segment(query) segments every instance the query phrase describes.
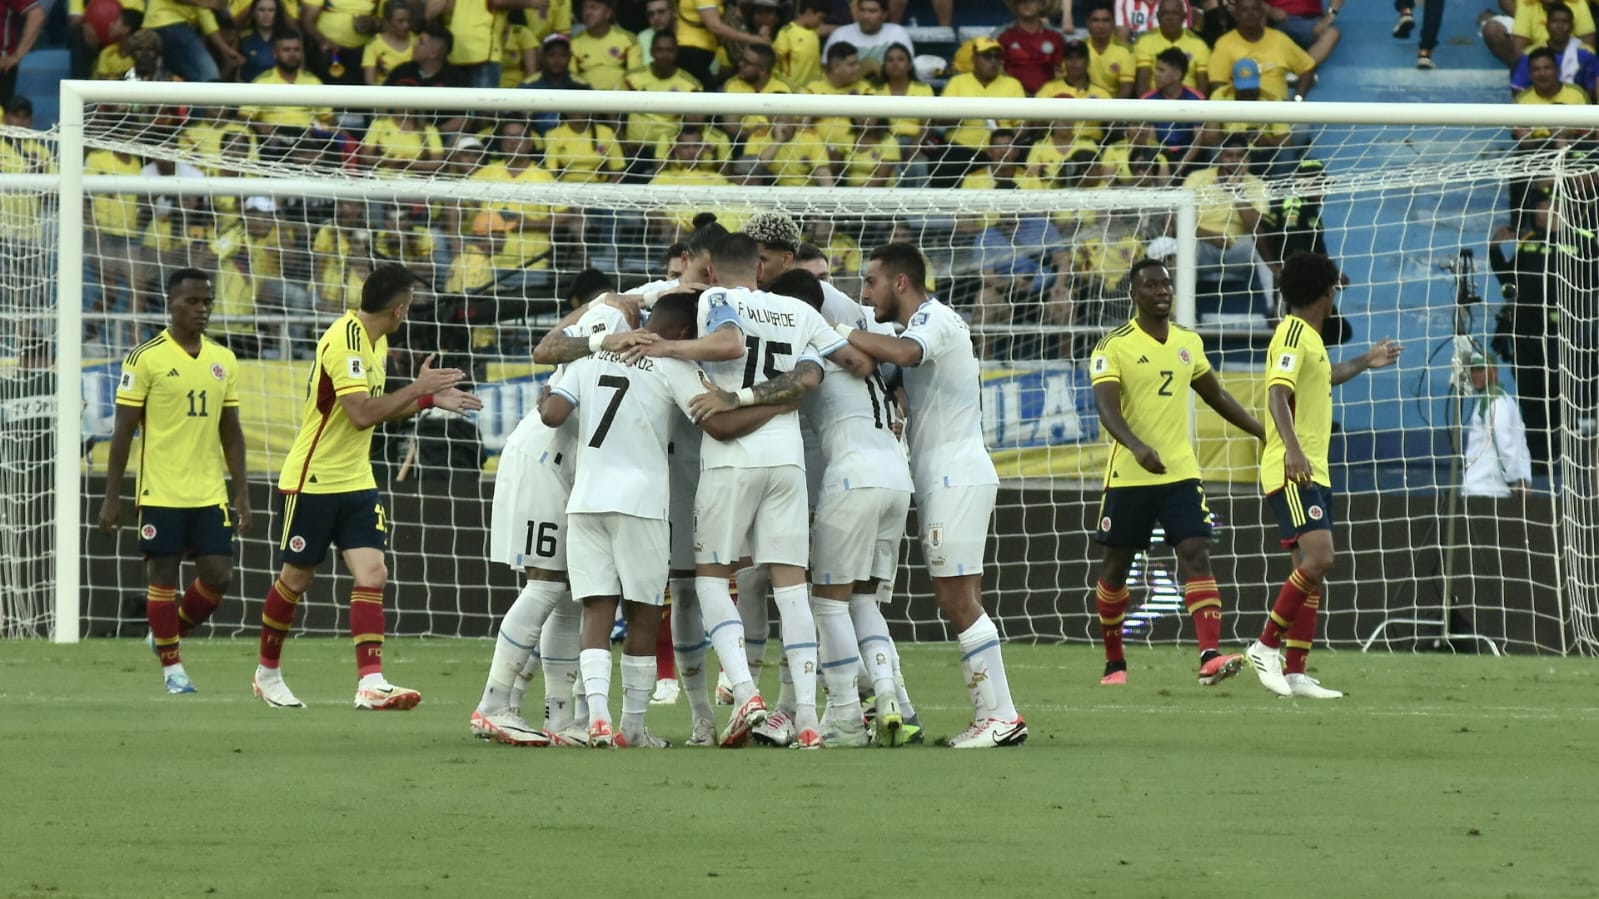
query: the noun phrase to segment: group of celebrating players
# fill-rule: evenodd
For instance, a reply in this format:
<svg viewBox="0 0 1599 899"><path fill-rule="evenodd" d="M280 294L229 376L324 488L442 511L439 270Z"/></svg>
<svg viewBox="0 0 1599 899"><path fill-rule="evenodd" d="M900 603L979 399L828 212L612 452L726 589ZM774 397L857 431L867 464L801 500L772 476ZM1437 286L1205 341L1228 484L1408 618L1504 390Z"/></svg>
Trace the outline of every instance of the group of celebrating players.
<svg viewBox="0 0 1599 899"><path fill-rule="evenodd" d="M972 720L946 744L963 749L1022 745L1029 731L1010 694L999 633L982 606L983 559L999 482L982 437L979 363L962 317L925 291L926 263L915 246L893 242L872 250L859 303L795 263L800 230L784 213L762 212L733 234L704 214L677 263L680 275L578 308L539 342L534 361L558 366L540 402L507 439L496 480L491 522L491 558L527 575L499 628L485 689L469 721L473 736L517 746L669 747L644 724L657 673L657 632L669 594L671 647L693 717L688 746L889 747L920 740L921 730L879 602L890 596L913 494L923 555L940 610L956 634ZM1267 689L1284 696L1337 698L1305 673L1324 577L1334 558L1328 465L1332 385L1396 360L1401 347L1384 340L1362 357L1333 366L1319 335L1340 286L1337 265L1317 253L1287 259L1280 284L1288 312L1268 351L1268 419L1261 424L1219 385L1197 336L1171 322L1172 278L1161 262L1142 259L1130 271L1135 318L1104 337L1089 361L1096 401L1112 446L1096 538L1106 549L1096 593L1107 658L1104 685L1127 682L1121 639L1130 563L1160 525L1175 551L1200 650L1199 683L1218 684L1251 663ZM275 529L282 568L265 601L254 693L270 707L303 707L279 669L284 639L327 551L336 545L355 581L349 613L359 672L356 709L412 709L422 697L383 676L386 515L369 460L373 426L436 406L459 414L481 406L458 386L465 372L423 364L414 383L385 392L386 338L406 320L414 281L402 266L380 266L364 285L361 303L323 333L309 376L301 430L279 478ZM208 275L180 269L168 281L169 327L125 359L100 528L114 533L133 435L142 426L138 537L147 561L150 634L169 693L195 691L179 655L180 639L207 619L231 585L234 529L250 525L233 354L204 336L213 300ZM1260 638L1242 655L1221 653L1221 594L1209 562L1210 524L1188 422L1189 391L1265 444L1260 476L1295 564ZM771 708L757 689L769 586L782 640L782 692ZM720 733L711 707L707 659L714 646L734 705ZM623 620L621 722L611 716L611 628L620 609ZM535 669L545 676L544 718L524 719L524 693ZM178 599L180 561L194 556L199 575ZM224 474L236 490L230 518Z"/></svg>

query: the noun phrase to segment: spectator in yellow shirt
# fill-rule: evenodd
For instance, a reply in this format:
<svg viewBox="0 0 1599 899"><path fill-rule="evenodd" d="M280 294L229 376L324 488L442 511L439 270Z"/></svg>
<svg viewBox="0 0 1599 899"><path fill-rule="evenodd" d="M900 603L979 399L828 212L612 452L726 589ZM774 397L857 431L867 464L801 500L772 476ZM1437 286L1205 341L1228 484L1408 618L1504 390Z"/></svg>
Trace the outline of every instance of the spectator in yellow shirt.
<svg viewBox="0 0 1599 899"><path fill-rule="evenodd" d="M1527 54L1530 86L1516 97L1516 104L1533 105L1587 105L1590 101L1586 93L1579 87L1561 81L1560 57L1547 47L1538 47ZM1512 133L1523 148L1537 148L1547 141L1560 145L1586 133L1575 129L1515 128Z"/></svg>
<svg viewBox="0 0 1599 899"><path fill-rule="evenodd" d="M836 42L828 47L824 77L805 86L804 93L836 96L849 95L868 95L873 93L872 87L862 78L860 57L854 45L847 42ZM814 128L835 160L841 160L855 143L852 122L846 117L829 116L815 119Z"/></svg>
<svg viewBox="0 0 1599 899"><path fill-rule="evenodd" d="M1136 63L1131 51L1116 39L1112 9L1101 5L1090 12L1087 20L1090 80L1114 98L1132 98L1134 90Z"/></svg>
<svg viewBox="0 0 1599 899"><path fill-rule="evenodd" d="M898 142L902 161L901 184L912 187L925 187L927 182L930 160L928 151L932 144L930 123L927 119L901 118L889 119L888 127ZM877 78L873 79L874 93L880 96L929 97L937 96L932 86L917 78L910 49L895 43L884 52L882 68Z"/></svg>
<svg viewBox="0 0 1599 899"><path fill-rule="evenodd" d="M494 212L485 211L477 214L471 223L470 232L464 235L462 249L450 266L444 292L451 295L482 294L495 283L494 259L501 253L511 226L504 217Z"/></svg>
<svg viewBox="0 0 1599 899"><path fill-rule="evenodd" d="M749 137L745 149L746 155L754 157L770 176L772 185L784 187L819 186L832 187L835 183L831 166L832 162L828 147L804 117L784 116L773 117L772 124L761 128Z"/></svg>
<svg viewBox="0 0 1599 899"><path fill-rule="evenodd" d="M1231 135L1223 139L1212 165L1190 174L1183 182L1183 190L1194 193L1198 208L1196 255L1200 277L1206 281L1252 286L1269 295L1269 275L1257 252L1255 237L1261 218L1269 210L1269 198L1263 183L1248 171L1249 143L1240 135Z"/></svg>
<svg viewBox="0 0 1599 899"><path fill-rule="evenodd" d="M501 76L502 45L510 2L502 5L486 0L427 0L425 16L428 22L446 22L452 39L448 62L458 70L470 88L496 88L500 86Z"/></svg>
<svg viewBox="0 0 1599 899"><path fill-rule="evenodd" d="M880 188L897 186L899 182L899 171L902 158L900 144L882 118L860 119L856 142L845 158L843 165L844 182L847 186Z"/></svg>
<svg viewBox="0 0 1599 899"><path fill-rule="evenodd" d="M362 57L362 66L365 83L369 85L381 85L397 66L412 61L414 48L419 41L412 29L416 10L408 0L388 0L385 6L382 31L365 46Z"/></svg>
<svg viewBox="0 0 1599 899"><path fill-rule="evenodd" d="M569 229L573 217L565 210L526 200L529 190L537 190L539 185L554 183L555 177L538 163L532 129L526 121L509 119L501 122L497 142L499 159L482 167L472 176L473 180L508 183L521 187L515 201L495 201L482 204L482 211L499 212L511 225L504 248L495 260L500 288L511 293L548 290L553 283L551 273L556 228Z"/></svg>
<svg viewBox="0 0 1599 899"><path fill-rule="evenodd" d="M620 90L628 70L635 67L640 58L637 42L632 33L616 25L612 0L583 0L582 14L585 30L571 38L570 43L577 74L597 90Z"/></svg>
<svg viewBox="0 0 1599 899"><path fill-rule="evenodd" d="M528 9L517 8L509 11L502 42L502 61L500 87L506 89L519 87L537 73L539 65L539 52L541 39L530 24L532 20Z"/></svg>
<svg viewBox="0 0 1599 899"><path fill-rule="evenodd" d="M1219 37L1212 49L1208 70L1213 88L1230 78L1238 61L1251 58L1259 67L1262 96L1288 97L1290 92L1286 78L1291 71L1299 77L1293 92L1298 96L1306 96L1315 84L1315 61L1287 35L1266 25L1267 16L1265 0L1237 0L1233 8L1237 27Z"/></svg>
<svg viewBox="0 0 1599 899"><path fill-rule="evenodd" d="M973 71L955 76L945 86L943 97L982 98L1025 98L1027 93L1019 80L1003 72L1004 48L994 38L977 38L973 45ZM988 144L991 132L997 128L1016 129L1023 123L1014 120L966 119L953 124L946 132L946 145L932 176L932 186L953 187L959 184L971 164Z"/></svg>
<svg viewBox="0 0 1599 899"><path fill-rule="evenodd" d="M626 165L615 131L610 126L594 122L593 117L586 113L560 113L560 124L545 134L545 165L560 181L580 183L611 182L617 180Z"/></svg>
<svg viewBox="0 0 1599 899"><path fill-rule="evenodd" d="M746 44L767 44L772 42L766 37L740 31L724 19L725 0L677 0L677 34L679 41L679 64L703 84L710 85L717 83L714 71L718 52L724 43L733 48Z"/></svg>
<svg viewBox="0 0 1599 899"><path fill-rule="evenodd" d="M233 23L226 0L151 0L146 7L142 28L152 31L160 38L162 55L167 68L187 82L214 82L220 80L221 71L212 55L213 50L230 70L242 64L242 57L223 39L221 23L225 21L231 28ZM45 4L34 5L42 25Z"/></svg>
<svg viewBox="0 0 1599 899"><path fill-rule="evenodd" d="M738 56L735 75L724 84L723 89L726 93L754 94L791 93L789 86L773 74L776 61L775 51L769 46L756 44L745 47ZM737 140L742 140L742 133L767 122L766 117L761 115L729 116L721 118L722 129Z"/></svg>
<svg viewBox="0 0 1599 899"><path fill-rule="evenodd" d="M260 136L274 152L284 152L297 147L313 125L331 129L335 123L331 107L248 106L240 108L240 117L251 123ZM285 85L319 85L321 80L303 68L304 54L302 39L298 33L286 32L274 39L275 67L260 75L254 83Z"/></svg>
<svg viewBox="0 0 1599 899"><path fill-rule="evenodd" d="M649 50L653 45L653 39L656 34L664 32L676 33L676 15L672 0L646 0L644 11L649 26L638 33L637 38L641 60L640 65L647 66L653 61Z"/></svg>
<svg viewBox="0 0 1599 899"><path fill-rule="evenodd" d="M1153 88L1155 60L1163 50L1174 47L1183 52L1188 59L1187 71L1183 83L1207 97L1210 93L1208 70L1210 48L1205 41L1187 27L1188 11L1185 0L1160 0L1155 16L1158 27L1141 35L1133 46L1136 70L1134 95L1141 97Z"/></svg>
<svg viewBox="0 0 1599 899"><path fill-rule="evenodd" d="M402 176L425 176L438 170L443 160L443 143L438 129L411 110L403 109L375 119L369 128L360 149L362 161L376 169L379 175Z"/></svg>
<svg viewBox="0 0 1599 899"><path fill-rule="evenodd" d="M650 66L633 70L623 78L622 88L629 91L650 92L699 92L704 89L696 78L679 67L677 61L678 48L676 36L668 31L654 35L651 49L653 61ZM628 158L635 158L660 141L669 140L681 128L681 116L643 111L651 105L641 100L636 111L628 113L625 132Z"/></svg>
<svg viewBox="0 0 1599 899"><path fill-rule="evenodd" d="M821 77L821 41L818 30L825 21L831 9L829 0L799 0L794 20L782 26L772 44L777 62L774 70L777 77L795 90L800 90Z"/></svg>
<svg viewBox="0 0 1599 899"><path fill-rule="evenodd" d="M301 28L315 55L312 66L331 83L361 83L365 80L362 65L365 46L382 26L377 16L378 0L303 0L301 7Z"/></svg>

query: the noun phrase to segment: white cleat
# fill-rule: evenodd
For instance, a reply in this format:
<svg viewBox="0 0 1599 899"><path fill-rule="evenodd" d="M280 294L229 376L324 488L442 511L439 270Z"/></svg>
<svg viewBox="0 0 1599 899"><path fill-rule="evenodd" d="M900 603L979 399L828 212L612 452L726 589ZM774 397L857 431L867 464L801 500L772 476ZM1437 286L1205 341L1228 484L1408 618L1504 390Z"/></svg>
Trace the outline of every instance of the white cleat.
<svg viewBox="0 0 1599 899"><path fill-rule="evenodd" d="M985 722L975 723L965 731L947 741L949 747L957 749L982 749L1022 745L1028 738L1028 728L1024 718L1019 717L1010 721L989 717Z"/></svg>
<svg viewBox="0 0 1599 899"><path fill-rule="evenodd" d="M646 727L640 734L630 734L624 731L622 735L624 740L619 745L628 748L657 749L667 749L672 747L672 743L651 733Z"/></svg>
<svg viewBox="0 0 1599 899"><path fill-rule="evenodd" d="M676 704L682 689L675 678L663 678L657 680L654 691L650 700L651 705L669 705Z"/></svg>
<svg viewBox="0 0 1599 899"><path fill-rule="evenodd" d="M474 709L470 721L470 730L473 736L479 739L515 746L530 747L541 747L550 745L550 738L542 732L531 726L517 714L508 711L486 715Z"/></svg>
<svg viewBox="0 0 1599 899"><path fill-rule="evenodd" d="M586 725L581 725L575 723L562 730L546 732L551 746L569 748L584 748L588 746L588 733Z"/></svg>
<svg viewBox="0 0 1599 899"><path fill-rule="evenodd" d="M709 719L698 719L693 722L691 735L684 745L690 747L716 747L718 743L718 737L715 722Z"/></svg>
<svg viewBox="0 0 1599 899"><path fill-rule="evenodd" d="M1245 654L1257 674L1262 685L1271 692L1280 696L1290 696L1294 694L1283 673L1283 659L1281 651L1266 646L1257 640L1250 644Z"/></svg>
<svg viewBox="0 0 1599 899"><path fill-rule="evenodd" d="M753 728L751 733L755 742L768 746L783 747L790 745L796 736L793 714L780 709L769 714L761 724Z"/></svg>
<svg viewBox="0 0 1599 899"><path fill-rule="evenodd" d="M354 698L354 708L358 710L389 711L404 711L412 709L422 701L422 695L415 690L384 683L378 686L358 688Z"/></svg>
<svg viewBox="0 0 1599 899"><path fill-rule="evenodd" d="M1324 687L1315 679L1303 673L1286 674L1285 679L1291 690L1291 695L1296 698L1325 699L1337 699L1346 696L1343 692Z"/></svg>
<svg viewBox="0 0 1599 899"><path fill-rule="evenodd" d="M304 708L305 704L299 700L286 685L279 670L258 668L252 683L254 695L269 706L275 708Z"/></svg>
<svg viewBox="0 0 1599 899"><path fill-rule="evenodd" d="M823 745L828 748L864 748L870 744L870 735L864 720L857 718L852 721L825 721L822 736Z"/></svg>

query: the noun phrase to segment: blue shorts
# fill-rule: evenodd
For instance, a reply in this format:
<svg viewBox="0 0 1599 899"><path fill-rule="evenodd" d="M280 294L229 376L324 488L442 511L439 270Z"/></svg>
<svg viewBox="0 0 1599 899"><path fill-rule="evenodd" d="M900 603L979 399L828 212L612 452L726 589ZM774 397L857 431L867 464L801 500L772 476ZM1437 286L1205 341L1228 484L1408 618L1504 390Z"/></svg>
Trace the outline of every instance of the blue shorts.
<svg viewBox="0 0 1599 899"><path fill-rule="evenodd" d="M1121 548L1148 549L1156 522L1164 529L1164 543L1174 547L1185 540L1197 537L1209 539L1213 536L1211 516L1200 479L1191 479L1167 484L1114 487L1103 490L1095 539L1102 545Z"/></svg>
<svg viewBox="0 0 1599 899"><path fill-rule="evenodd" d="M274 518L281 563L304 567L315 567L325 560L330 546L336 546L341 550L360 548L387 549L387 515L379 493L376 489L334 494L279 493L279 513Z"/></svg>
<svg viewBox="0 0 1599 899"><path fill-rule="evenodd" d="M138 524L140 550L146 558L221 556L232 557L234 553L233 527L226 502L210 506L187 508L140 506Z"/></svg>
<svg viewBox="0 0 1599 899"><path fill-rule="evenodd" d="M1289 483L1282 489L1268 495L1267 499L1277 517L1282 545L1286 548L1293 548L1305 533L1317 530L1331 530L1333 521L1332 504L1332 491L1330 487L1317 484L1305 486Z"/></svg>
<svg viewBox="0 0 1599 899"><path fill-rule="evenodd" d="M1314 30L1322 17L1289 16L1281 22L1275 23L1274 27L1281 31L1292 39L1296 45L1302 48L1309 48L1317 39Z"/></svg>

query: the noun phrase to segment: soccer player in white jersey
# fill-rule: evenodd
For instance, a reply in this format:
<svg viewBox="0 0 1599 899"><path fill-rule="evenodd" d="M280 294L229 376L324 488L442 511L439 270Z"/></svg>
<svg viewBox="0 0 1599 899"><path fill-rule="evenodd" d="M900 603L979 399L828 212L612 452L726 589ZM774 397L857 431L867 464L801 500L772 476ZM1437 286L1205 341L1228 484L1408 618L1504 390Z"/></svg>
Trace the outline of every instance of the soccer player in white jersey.
<svg viewBox="0 0 1599 899"><path fill-rule="evenodd" d="M574 606L561 601L567 592L566 502L573 483L574 428L546 428L535 408L517 426L502 449L491 509L490 557L526 574L527 580L502 621L483 695L470 720L470 732L479 738L517 746L570 745L586 737L569 729L573 719L571 698L578 671L578 615ZM632 333L624 308L599 301L568 315L535 348L534 361L543 364L569 363L600 349L617 350L656 339L653 333ZM533 666L542 663L546 680L546 733L526 722L520 712L521 695Z"/></svg>
<svg viewBox="0 0 1599 899"><path fill-rule="evenodd" d="M671 745L647 732L645 716L656 673L655 644L669 561L668 445L675 405L686 413L703 386L698 368L675 359L641 359L631 366L616 354L604 351L566 366L552 381L550 394L541 405L542 423L557 429L577 410L576 475L567 506L568 548L572 593L584 604L581 671L590 714L588 744L594 748L627 747L664 748ZM686 294L670 294L659 299L646 327L653 333L682 340L694 334L695 304ZM622 661L624 700L620 731L613 727L609 703L612 664L609 635L619 599L625 600L624 613L628 626ZM720 416L706 427L713 439L739 437L767 422L780 409L751 410L740 417Z"/></svg>
<svg viewBox="0 0 1599 899"><path fill-rule="evenodd" d="M885 623L877 633L869 617L853 614L870 610L880 622L877 584L893 580L913 486L906 460L893 428L894 408L891 396L876 370L863 380L845 376L831 361L824 363L825 379L805 400L802 412L816 430L824 463L814 521L811 578L814 611L819 633L821 670L830 696L824 729L825 746L864 746L869 743L857 694L856 673L861 661L856 648L870 657L868 669L876 692L876 736L881 745L898 746L906 735ZM797 298L818 309L824 304L819 281L809 273L795 268L770 283L774 293ZM755 403L790 399L792 386L806 373L803 367L754 387L752 396ZM718 390L714 406L703 402L695 407L719 412L738 407L735 395Z"/></svg>
<svg viewBox="0 0 1599 899"><path fill-rule="evenodd" d="M909 407L909 442L922 548L940 609L957 634L974 711L973 724L947 742L957 749L1020 745L1028 736L1026 723L1013 704L1004 667L999 633L982 606L982 565L999 480L983 440L979 366L967 326L953 310L924 293L926 264L918 248L906 243L891 243L876 248L870 255L864 296L880 322L898 320L906 329L899 338L876 334L841 323L836 326L849 342L877 359L902 366Z"/></svg>
<svg viewBox="0 0 1599 899"><path fill-rule="evenodd" d="M735 696L735 713L721 740L723 746L747 743L751 729L765 721L766 708L744 660L742 627L727 584L736 563L746 552L769 573L781 622L784 650L794 680L797 734L792 745L819 749L822 744L815 694L817 643L806 581L809 548L803 458L797 414L783 414L743 439L725 442L701 441L701 474L695 510L696 592L704 626L728 675ZM752 387L793 369L801 357L813 352L818 370L821 358L830 356L849 373L862 378L873 369L867 356L846 346L815 311L801 302L755 289L761 267L758 244L746 234L732 234L713 247L710 274L716 286L701 294L699 316L702 336L694 341L663 341L635 348L634 357L666 355L701 360L713 384L739 384L739 399L753 399Z"/></svg>

